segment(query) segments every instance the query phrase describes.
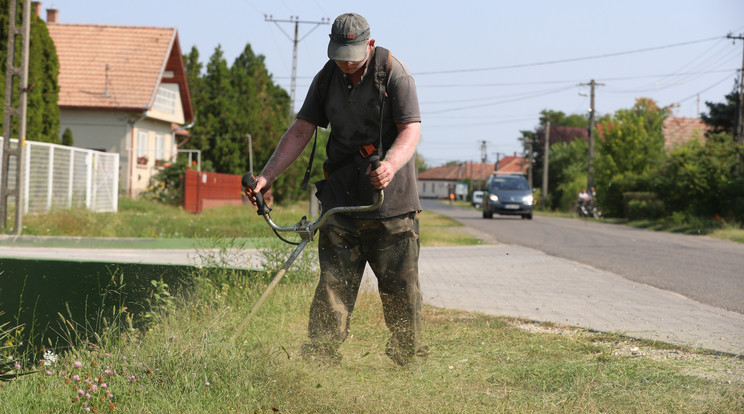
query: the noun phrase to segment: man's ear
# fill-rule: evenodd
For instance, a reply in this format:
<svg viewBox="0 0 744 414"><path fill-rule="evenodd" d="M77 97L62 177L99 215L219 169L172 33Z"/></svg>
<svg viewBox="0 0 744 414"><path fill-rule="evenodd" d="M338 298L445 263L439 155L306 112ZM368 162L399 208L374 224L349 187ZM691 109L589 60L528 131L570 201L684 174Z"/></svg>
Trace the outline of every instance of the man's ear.
<svg viewBox="0 0 744 414"><path fill-rule="evenodd" d="M369 41L369 45L370 47L374 47L375 43L375 39L370 39Z"/></svg>

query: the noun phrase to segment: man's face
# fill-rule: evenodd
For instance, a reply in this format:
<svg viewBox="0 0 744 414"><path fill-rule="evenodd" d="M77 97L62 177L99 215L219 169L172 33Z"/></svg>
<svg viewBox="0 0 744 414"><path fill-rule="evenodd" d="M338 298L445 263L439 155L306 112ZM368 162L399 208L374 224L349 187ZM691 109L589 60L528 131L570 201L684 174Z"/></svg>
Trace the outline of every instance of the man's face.
<svg viewBox="0 0 744 414"><path fill-rule="evenodd" d="M362 60L357 62L339 61L335 61L338 66L344 73L348 74L352 74L356 72L364 66L368 59L372 48L368 40L367 47L365 58Z"/></svg>

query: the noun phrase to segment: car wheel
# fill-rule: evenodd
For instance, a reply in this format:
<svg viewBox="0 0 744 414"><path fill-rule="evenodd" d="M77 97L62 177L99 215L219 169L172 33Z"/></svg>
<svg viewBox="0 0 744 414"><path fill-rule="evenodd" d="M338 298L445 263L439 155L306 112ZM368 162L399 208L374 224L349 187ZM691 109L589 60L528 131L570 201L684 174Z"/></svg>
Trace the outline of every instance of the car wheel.
<svg viewBox="0 0 744 414"><path fill-rule="evenodd" d="M483 210L482 215L484 219L491 219L493 217L493 213L490 211Z"/></svg>
<svg viewBox="0 0 744 414"><path fill-rule="evenodd" d="M521 216L523 217L521 218L531 220L532 218L532 214L526 214Z"/></svg>

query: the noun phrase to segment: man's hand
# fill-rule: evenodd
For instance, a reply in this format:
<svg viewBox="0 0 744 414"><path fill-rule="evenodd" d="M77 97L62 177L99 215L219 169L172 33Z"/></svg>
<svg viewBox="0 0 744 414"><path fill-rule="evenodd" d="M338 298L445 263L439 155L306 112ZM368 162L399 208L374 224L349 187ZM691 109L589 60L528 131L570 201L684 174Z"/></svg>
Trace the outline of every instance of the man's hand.
<svg viewBox="0 0 744 414"><path fill-rule="evenodd" d="M381 190L385 188L389 185L392 180L394 176L396 171L389 162L385 161L380 161L380 165L376 170L372 170L371 164L368 168L366 174L369 177L370 181L374 188Z"/></svg>
<svg viewBox="0 0 744 414"><path fill-rule="evenodd" d="M255 188L251 191L247 188L243 186L243 192L246 197L250 200L254 207L258 208L257 200L254 194L257 192L264 194L269 191L271 187L271 183L268 183L267 179L263 175L259 175L256 179L256 184Z"/></svg>

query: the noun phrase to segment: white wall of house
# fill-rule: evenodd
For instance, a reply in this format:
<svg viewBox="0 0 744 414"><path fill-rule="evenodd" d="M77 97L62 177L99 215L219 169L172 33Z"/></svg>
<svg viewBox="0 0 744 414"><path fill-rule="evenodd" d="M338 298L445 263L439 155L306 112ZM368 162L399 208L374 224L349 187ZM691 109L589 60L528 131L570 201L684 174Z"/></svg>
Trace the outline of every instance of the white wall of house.
<svg viewBox="0 0 744 414"><path fill-rule="evenodd" d="M149 186L150 178L163 168L163 164L175 162L176 147L171 130L172 117L162 116L169 119L157 119L153 117L162 115L157 111L148 112L153 118L143 117L142 113L135 113L112 111L73 109L60 109L61 134L67 127L72 131L75 147L99 150L107 152L118 152L120 156L120 188L123 193L135 197ZM184 119L182 108L180 105L176 118Z"/></svg>
<svg viewBox="0 0 744 414"><path fill-rule="evenodd" d="M152 118L179 124L185 123L185 117L183 111L183 107L180 95L180 89L178 84L172 83L161 83L151 109L146 114L148 118Z"/></svg>
<svg viewBox="0 0 744 414"><path fill-rule="evenodd" d="M450 189L455 187L455 182L451 181L437 180L417 180L417 187L420 198L448 198L449 196Z"/></svg>

